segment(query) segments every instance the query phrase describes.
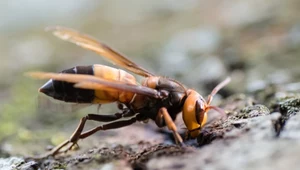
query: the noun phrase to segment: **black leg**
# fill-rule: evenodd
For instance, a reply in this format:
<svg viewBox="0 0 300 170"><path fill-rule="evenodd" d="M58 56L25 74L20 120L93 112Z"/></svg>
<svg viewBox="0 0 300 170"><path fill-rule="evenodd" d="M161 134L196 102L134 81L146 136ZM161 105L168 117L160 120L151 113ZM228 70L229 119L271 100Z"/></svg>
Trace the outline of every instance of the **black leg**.
<svg viewBox="0 0 300 170"><path fill-rule="evenodd" d="M63 151L60 152L66 152L71 149L75 145L77 145L77 141L80 139L83 139L92 135L98 131L102 130L115 129L127 126L132 124L136 122L137 120L137 118L135 117L132 118L127 120L122 120L114 122L99 126L87 131L80 134L76 139L76 141L72 141L68 140L70 141L68 142L72 144ZM64 146L59 148L61 149L68 144L67 142ZM57 151L56 153L58 153Z"/></svg>
<svg viewBox="0 0 300 170"><path fill-rule="evenodd" d="M121 112L123 113L116 113L113 115L105 115L93 114L89 114L85 117L82 118L78 126L74 132L71 136L69 140L70 142L74 142L77 141L79 136L82 132L85 124L87 120L90 120L102 122L109 122L117 120L123 117L127 117L135 115L134 114L134 113L128 109L125 109Z"/></svg>
<svg viewBox="0 0 300 170"><path fill-rule="evenodd" d="M132 118L127 120L122 120L114 122L99 126L87 131L82 133L81 135L80 133L79 139L83 139L95 133L100 130L116 129L119 128L127 126L132 124L136 122L137 120L137 118L135 117Z"/></svg>
<svg viewBox="0 0 300 170"><path fill-rule="evenodd" d="M136 113L134 113L128 109L124 109L122 113L117 113L113 115L105 115L93 114L89 114L81 119L76 129L71 136L70 139L63 142L61 144L54 148L49 152L42 156L41 158L50 156L51 155L53 156L63 151L60 150L65 147L69 144L71 143L71 146L67 147L66 151L70 150L74 145L76 145L78 140L81 139L85 138L91 135L100 130L114 129L117 128L126 126L135 122L136 122L136 118L134 117L130 119L117 121L117 120L123 117L129 117L134 115ZM102 122L108 122L115 121L117 122L114 122L99 126L83 133L82 132L84 128L85 124L87 120L92 120Z"/></svg>

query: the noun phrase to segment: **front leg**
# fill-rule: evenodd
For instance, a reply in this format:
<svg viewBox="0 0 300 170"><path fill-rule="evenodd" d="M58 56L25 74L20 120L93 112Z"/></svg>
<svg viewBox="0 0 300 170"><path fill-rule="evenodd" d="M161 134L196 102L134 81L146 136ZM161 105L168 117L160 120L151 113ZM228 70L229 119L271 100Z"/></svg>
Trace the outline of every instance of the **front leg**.
<svg viewBox="0 0 300 170"><path fill-rule="evenodd" d="M176 143L180 145L184 145L183 141L181 137L177 131L177 128L174 122L168 112L166 108L164 107L160 109L156 118L156 124L160 127L162 127L164 122L167 125L168 129L172 131L175 139Z"/></svg>

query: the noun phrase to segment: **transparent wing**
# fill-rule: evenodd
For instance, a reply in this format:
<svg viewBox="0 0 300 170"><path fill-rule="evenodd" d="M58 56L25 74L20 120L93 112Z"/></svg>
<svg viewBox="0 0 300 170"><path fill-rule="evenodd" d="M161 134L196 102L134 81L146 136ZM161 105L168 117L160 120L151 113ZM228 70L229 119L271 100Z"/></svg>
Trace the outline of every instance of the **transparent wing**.
<svg viewBox="0 0 300 170"><path fill-rule="evenodd" d="M151 73L136 64L123 55L104 44L93 38L89 36L79 32L71 29L58 26L54 27L50 27L45 29L53 32L53 34L63 40L71 42L81 47L95 52L106 59L107 59L114 64L115 64L128 70L134 73L145 77L153 76L155 75Z"/></svg>

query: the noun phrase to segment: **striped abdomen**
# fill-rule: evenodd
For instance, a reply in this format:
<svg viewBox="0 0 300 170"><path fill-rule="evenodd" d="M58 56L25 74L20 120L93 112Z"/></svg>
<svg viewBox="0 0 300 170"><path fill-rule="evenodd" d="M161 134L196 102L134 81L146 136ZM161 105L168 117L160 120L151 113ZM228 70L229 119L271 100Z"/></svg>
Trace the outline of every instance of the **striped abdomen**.
<svg viewBox="0 0 300 170"><path fill-rule="evenodd" d="M132 93L117 91L96 90L92 90L84 89L74 88L74 83L70 83L62 81L53 80L49 80L47 83L40 88L40 91L51 97L55 99L60 100L67 102L82 103L106 103L118 101L125 103L130 102L134 94ZM135 77L128 73L122 70L113 68L108 66L100 65L92 65L90 66L78 66L62 71L62 73L81 74L93 75L105 79L110 80L114 80L130 84L136 84Z"/></svg>

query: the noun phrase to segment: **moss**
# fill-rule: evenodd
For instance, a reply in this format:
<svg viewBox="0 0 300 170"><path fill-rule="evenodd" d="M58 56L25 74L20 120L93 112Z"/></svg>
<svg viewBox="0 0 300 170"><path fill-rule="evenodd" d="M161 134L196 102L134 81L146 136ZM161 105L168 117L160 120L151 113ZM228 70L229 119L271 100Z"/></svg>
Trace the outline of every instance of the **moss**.
<svg viewBox="0 0 300 170"><path fill-rule="evenodd" d="M25 120L30 119L30 117L34 116L35 112L36 105L34 99L37 97L33 96L37 90L37 86L32 80L28 80L28 78L22 77L21 76L16 78L17 80L14 84L10 89L11 97L6 103L2 105L0 119L0 140L7 136L18 133L19 132L23 133L25 131L21 130L20 131L18 130L24 128L24 124Z"/></svg>
<svg viewBox="0 0 300 170"><path fill-rule="evenodd" d="M299 94L295 94L291 95L287 95L284 97L279 98L275 99L272 103L272 110L276 112L280 112L282 116L280 118L275 124L275 129L277 133L277 136L279 136L281 131L285 125L286 121L292 116L296 114L300 111L300 98Z"/></svg>
<svg viewBox="0 0 300 170"><path fill-rule="evenodd" d="M294 115L298 112L300 111L300 96L296 94L294 95L288 95L284 97L276 99L273 101L272 108L274 111L278 111L279 112L284 116L288 118L292 115Z"/></svg>
<svg viewBox="0 0 300 170"><path fill-rule="evenodd" d="M254 117L267 115L270 114L270 110L265 106L260 104L259 104L252 106L248 106L242 109L240 114L240 118L250 118Z"/></svg>

